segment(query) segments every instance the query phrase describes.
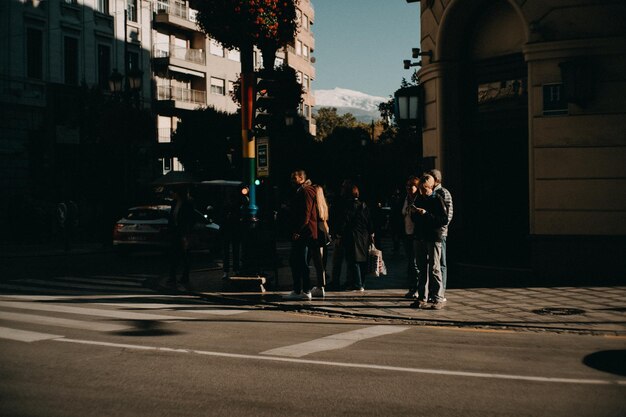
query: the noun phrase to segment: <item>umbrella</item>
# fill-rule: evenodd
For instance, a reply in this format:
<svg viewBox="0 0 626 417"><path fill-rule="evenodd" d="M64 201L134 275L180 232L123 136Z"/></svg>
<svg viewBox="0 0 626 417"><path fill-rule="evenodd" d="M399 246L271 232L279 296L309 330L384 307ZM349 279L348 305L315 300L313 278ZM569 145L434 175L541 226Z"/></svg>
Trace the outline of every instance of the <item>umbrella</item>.
<svg viewBox="0 0 626 417"><path fill-rule="evenodd" d="M159 186L168 186L185 185L192 184L195 180L192 174L184 171L171 171L166 174L152 182L152 185Z"/></svg>

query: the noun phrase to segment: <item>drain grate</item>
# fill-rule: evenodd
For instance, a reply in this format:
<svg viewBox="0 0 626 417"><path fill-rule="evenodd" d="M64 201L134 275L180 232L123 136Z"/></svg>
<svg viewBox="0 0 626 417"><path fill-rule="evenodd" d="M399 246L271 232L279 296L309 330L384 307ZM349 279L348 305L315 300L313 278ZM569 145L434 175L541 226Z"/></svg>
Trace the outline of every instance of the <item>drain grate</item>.
<svg viewBox="0 0 626 417"><path fill-rule="evenodd" d="M556 315L563 316L578 315L583 314L587 311L581 309L573 308L543 308L541 309L533 310L533 313L541 315Z"/></svg>

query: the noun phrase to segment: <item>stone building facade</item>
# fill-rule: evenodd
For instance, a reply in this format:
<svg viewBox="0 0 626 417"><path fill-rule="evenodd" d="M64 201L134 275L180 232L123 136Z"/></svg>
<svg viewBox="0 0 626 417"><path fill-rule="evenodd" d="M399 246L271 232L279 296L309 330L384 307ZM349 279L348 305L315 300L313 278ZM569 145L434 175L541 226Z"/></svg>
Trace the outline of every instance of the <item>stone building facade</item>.
<svg viewBox="0 0 626 417"><path fill-rule="evenodd" d="M463 270L481 273L491 268L542 276L626 277L626 60L626 2L610 0L406 0L421 8L421 34L422 66L417 75L424 89L423 150L425 157L434 157L436 166L443 170L445 183L455 196L455 216L449 244L452 257Z"/></svg>

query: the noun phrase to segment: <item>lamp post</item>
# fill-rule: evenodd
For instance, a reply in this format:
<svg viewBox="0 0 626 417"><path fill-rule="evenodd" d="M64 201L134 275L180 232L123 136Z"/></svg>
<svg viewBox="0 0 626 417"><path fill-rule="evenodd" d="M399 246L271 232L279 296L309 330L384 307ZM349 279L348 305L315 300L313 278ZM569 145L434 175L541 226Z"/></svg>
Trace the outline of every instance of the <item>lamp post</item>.
<svg viewBox="0 0 626 417"><path fill-rule="evenodd" d="M423 122L423 90L422 86L418 85L416 86L403 87L397 90L394 95L394 114L397 121L400 126L421 127Z"/></svg>

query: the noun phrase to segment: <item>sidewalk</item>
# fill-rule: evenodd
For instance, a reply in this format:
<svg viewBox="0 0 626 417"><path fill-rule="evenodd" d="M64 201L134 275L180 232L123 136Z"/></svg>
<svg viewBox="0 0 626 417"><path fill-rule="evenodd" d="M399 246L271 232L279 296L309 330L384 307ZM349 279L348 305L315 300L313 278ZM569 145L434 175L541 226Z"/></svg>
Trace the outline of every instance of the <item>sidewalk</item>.
<svg viewBox="0 0 626 417"><path fill-rule="evenodd" d="M397 321L422 325L449 326L476 328L579 333L626 337L626 285L606 286L575 286L512 288L471 288L457 289L453 287L455 277L450 277L451 286L446 293L447 305L443 310L420 310L408 307L412 301L403 298L406 291L403 283L404 257L389 255L390 251L384 250L389 276L367 279L365 293L328 291L325 298L308 301L286 301L282 298L291 290L291 274L287 265L288 245L283 244L279 249L279 257L282 261L276 282L270 277L270 287L273 291L262 292L258 290L246 291L237 288L222 279L222 272L220 268L199 269L192 272L191 281L193 291L209 300L217 300L306 313ZM70 256L105 252L109 250L97 244L77 244L67 253L61 248L42 245L2 248L1 258L17 258L31 256Z"/></svg>
<svg viewBox="0 0 626 417"><path fill-rule="evenodd" d="M409 307L412 301L404 298L406 289L366 289L365 293L327 291L325 298L308 301L287 301L282 299L290 290L261 292L235 292L224 290L220 270L193 274L192 285L196 291L209 299L220 298L240 303L266 306L288 311L307 312L317 314L399 321L427 325L537 331L561 332L610 335L626 337L626 286L600 287L570 287L494 288L450 289L446 292L447 304L443 310L420 310ZM290 277L288 267L279 269L279 280L281 284ZM377 286L394 277L377 278Z"/></svg>

